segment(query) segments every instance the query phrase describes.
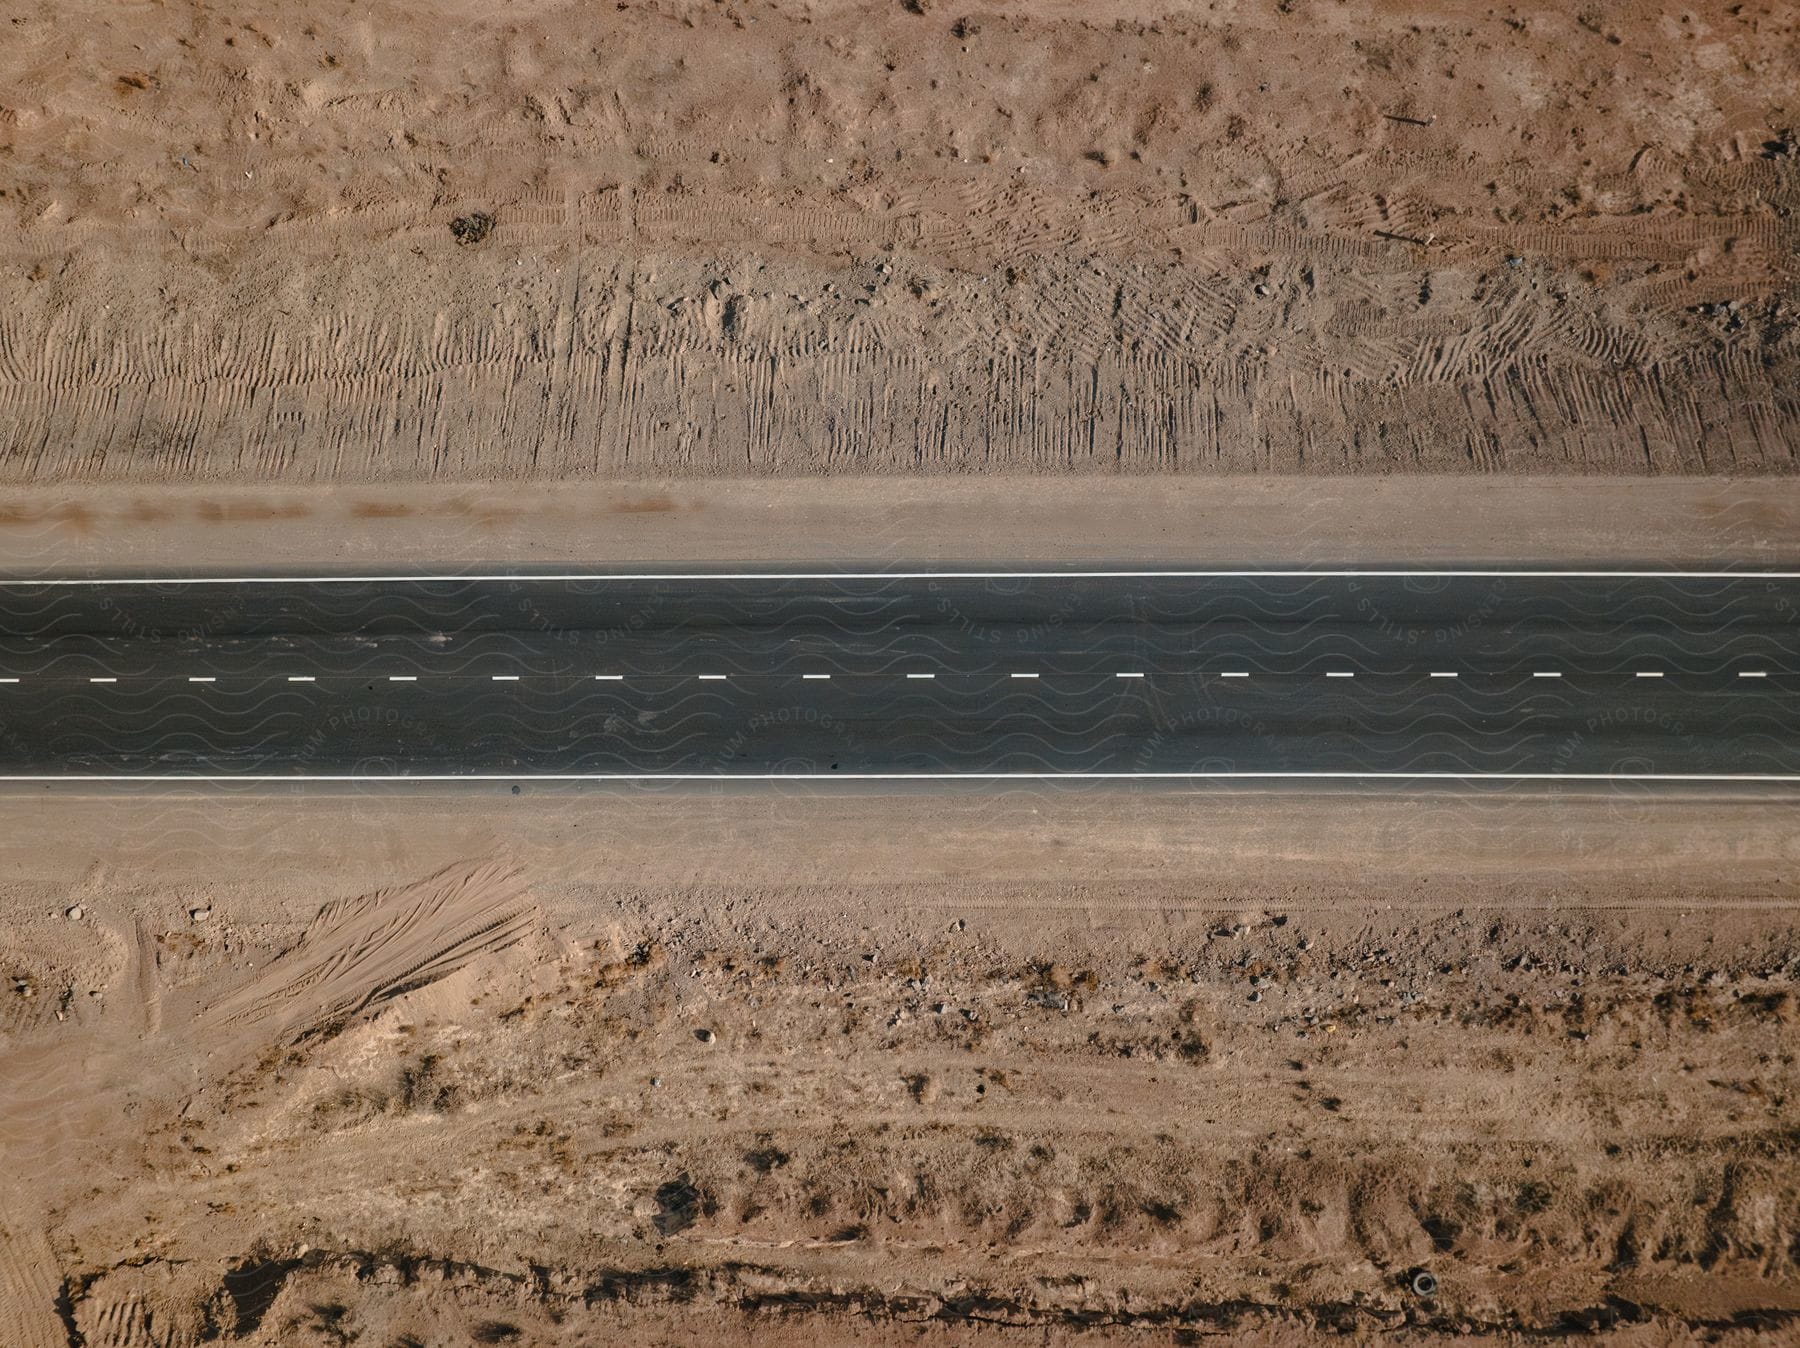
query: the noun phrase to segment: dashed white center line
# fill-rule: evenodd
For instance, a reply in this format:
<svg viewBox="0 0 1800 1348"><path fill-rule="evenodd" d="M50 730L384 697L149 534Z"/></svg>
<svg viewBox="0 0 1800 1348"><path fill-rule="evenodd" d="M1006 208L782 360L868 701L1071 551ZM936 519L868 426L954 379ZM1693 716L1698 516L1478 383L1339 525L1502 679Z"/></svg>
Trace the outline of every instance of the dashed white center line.
<svg viewBox="0 0 1800 1348"><path fill-rule="evenodd" d="M1736 676L1743 679L1764 679L1770 676L1767 670L1739 670ZM1666 677L1666 671L1641 670L1632 672L1638 679L1661 679ZM1250 671L1227 670L1218 672L1217 677L1229 679L1248 679ZM1455 679L1461 677L1459 671L1428 671L1428 677L1435 679ZM1114 677L1120 679L1144 679L1148 675L1142 671L1116 671ZM1531 677L1541 679L1562 679L1563 671L1533 671ZM720 673L703 673L696 676L702 681L726 681L730 676ZM1324 676L1329 678L1355 678L1355 671L1327 670ZM418 682L418 675L386 675L388 682ZM88 683L107 684L119 682L117 676L89 676ZM910 680L932 680L938 676L934 673L911 672L903 676ZM309 683L317 681L314 675L287 675L286 682ZM626 678L621 674L594 674L595 681L619 682ZM1041 673L1019 671L1008 674L1012 679L1040 679ZM800 676L806 680L829 681L833 676L827 673L804 673ZM521 675L496 674L489 677L495 682L518 682ZM188 683L215 683L217 676L186 676ZM0 676L0 684L20 684L20 676Z"/></svg>
<svg viewBox="0 0 1800 1348"><path fill-rule="evenodd" d="M20 682L19 678L15 676L10 677L0 677L0 683L15 684Z"/></svg>

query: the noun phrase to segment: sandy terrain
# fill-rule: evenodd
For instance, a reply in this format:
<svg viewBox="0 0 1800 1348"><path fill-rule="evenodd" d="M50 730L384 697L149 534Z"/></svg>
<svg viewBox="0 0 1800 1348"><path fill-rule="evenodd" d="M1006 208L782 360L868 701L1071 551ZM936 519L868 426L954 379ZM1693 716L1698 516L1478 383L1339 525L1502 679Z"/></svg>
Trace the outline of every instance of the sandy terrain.
<svg viewBox="0 0 1800 1348"><path fill-rule="evenodd" d="M43 796L2 801L9 922L0 944L0 1140L8 1155L0 1339L11 1345L789 1342L1147 1342L1297 1343L1322 1330L1383 1340L1480 1342L1594 1329L1616 1344L1775 1342L1800 1324L1793 1131L1796 825L1791 803L1707 796L1680 813L1597 797L1058 792L806 795L499 791L398 800ZM1409 1290L1419 1269L1439 1279L1434 1297Z"/></svg>
<svg viewBox="0 0 1800 1348"><path fill-rule="evenodd" d="M1111 473L1444 471L1787 472L1796 460L1800 16L1785 0L1476 3L1471 0L1084 0L967 9L932 0L632 0L610 5L304 0L255 17L205 6L14 0L0 47L0 474L10 481L339 481L947 472Z"/></svg>
<svg viewBox="0 0 1800 1348"><path fill-rule="evenodd" d="M1634 562L1800 566L1800 13L1790 1L1052 0L974 9L936 0L295 0L287 5L11 0L0 20L0 571L333 569L571 562ZM735 1344L1524 1343L1581 1335L1632 1348L1800 1342L1800 819L1791 796L1174 790L178 792L0 792L0 1348Z"/></svg>

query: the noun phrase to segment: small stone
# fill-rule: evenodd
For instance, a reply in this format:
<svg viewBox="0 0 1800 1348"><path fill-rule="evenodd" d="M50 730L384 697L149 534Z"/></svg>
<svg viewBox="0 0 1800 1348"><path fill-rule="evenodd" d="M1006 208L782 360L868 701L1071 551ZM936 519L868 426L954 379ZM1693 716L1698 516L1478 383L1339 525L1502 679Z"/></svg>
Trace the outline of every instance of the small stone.
<svg viewBox="0 0 1800 1348"><path fill-rule="evenodd" d="M201 924L211 918L212 911L209 906L190 909L189 913L190 921Z"/></svg>
<svg viewBox="0 0 1800 1348"><path fill-rule="evenodd" d="M84 915L84 906L77 904L68 908L65 913L65 917L70 921L74 922L78 922L82 920Z"/></svg>
<svg viewBox="0 0 1800 1348"><path fill-rule="evenodd" d="M1251 1003L1257 1003L1261 1001L1262 995L1260 991L1253 991L1248 994L1247 1000Z"/></svg>
<svg viewBox="0 0 1800 1348"><path fill-rule="evenodd" d="M707 1044L714 1042L716 1036L712 1030L703 1028L695 1031L695 1037L699 1042Z"/></svg>

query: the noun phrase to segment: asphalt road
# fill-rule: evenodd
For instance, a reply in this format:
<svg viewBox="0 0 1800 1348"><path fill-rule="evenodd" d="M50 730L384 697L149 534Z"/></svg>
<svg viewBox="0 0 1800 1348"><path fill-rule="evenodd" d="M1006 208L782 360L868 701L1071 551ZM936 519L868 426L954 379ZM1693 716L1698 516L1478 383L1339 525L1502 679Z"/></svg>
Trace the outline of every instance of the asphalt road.
<svg viewBox="0 0 1800 1348"><path fill-rule="evenodd" d="M0 779L202 776L256 778L992 775L1432 778L1800 779L1800 574L1049 572L1011 574L716 575L0 583Z"/></svg>

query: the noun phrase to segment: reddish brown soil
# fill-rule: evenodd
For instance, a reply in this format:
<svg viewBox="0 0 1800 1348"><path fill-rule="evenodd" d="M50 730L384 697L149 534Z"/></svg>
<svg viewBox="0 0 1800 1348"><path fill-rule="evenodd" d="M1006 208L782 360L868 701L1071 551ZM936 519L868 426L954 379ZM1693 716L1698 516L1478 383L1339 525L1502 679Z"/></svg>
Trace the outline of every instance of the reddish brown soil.
<svg viewBox="0 0 1800 1348"><path fill-rule="evenodd" d="M538 0L504 6L310 0L258 15L194 5L15 4L0 60L0 473L12 480L330 480L892 472L1789 471L1794 464L1800 16L1778 0L1598 4L1296 0L1194 4L1121 0L963 8L932 0L654 0L597 6Z"/></svg>
<svg viewBox="0 0 1800 1348"><path fill-rule="evenodd" d="M10 882L0 968L0 1142L6 1157L0 1341L23 1348L182 1348L208 1341L271 1345L1028 1342L1297 1343L1323 1332L1386 1342L1516 1342L1591 1330L1620 1345L1774 1342L1800 1325L1794 1111L1800 938L1785 872L1792 815L1779 801L1695 804L1688 830L1651 842L1671 808L1601 799L1374 799L1025 793L1000 798L522 797L323 802L283 812L269 802L79 801L5 812L18 823L61 821L71 878ZM360 897L334 877L425 862L485 831L508 838L514 862L461 862Z"/></svg>

